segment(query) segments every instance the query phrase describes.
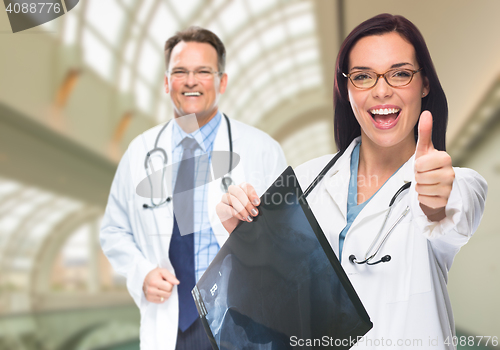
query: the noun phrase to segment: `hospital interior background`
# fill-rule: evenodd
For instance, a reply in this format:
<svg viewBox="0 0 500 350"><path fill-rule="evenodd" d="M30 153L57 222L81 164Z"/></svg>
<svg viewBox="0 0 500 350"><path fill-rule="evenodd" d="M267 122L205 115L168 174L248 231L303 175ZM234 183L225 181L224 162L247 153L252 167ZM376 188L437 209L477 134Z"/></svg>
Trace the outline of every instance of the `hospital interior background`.
<svg viewBox="0 0 500 350"><path fill-rule="evenodd" d="M292 1L269 0L81 0L73 10L51 22L13 35L5 12L1 11L0 20L0 349L30 350L35 349L138 349L139 312L126 291L124 279L114 273L100 249L98 233L110 186L118 161L132 139L143 131L172 118L172 104L163 89L164 66L163 43L177 30L193 25L207 27L220 36L227 48L228 89L221 99L221 110L231 117L266 131L282 145L290 165L295 166L311 158L334 152L332 97L333 69L339 45L348 32L365 19L382 12L405 15L417 25L425 37L449 103L448 150L456 166L471 167L483 175L490 185L484 218L476 234L457 256L450 273L449 290L459 335L500 336L500 271L498 222L500 201L500 0L457 1L341 0Z"/></svg>

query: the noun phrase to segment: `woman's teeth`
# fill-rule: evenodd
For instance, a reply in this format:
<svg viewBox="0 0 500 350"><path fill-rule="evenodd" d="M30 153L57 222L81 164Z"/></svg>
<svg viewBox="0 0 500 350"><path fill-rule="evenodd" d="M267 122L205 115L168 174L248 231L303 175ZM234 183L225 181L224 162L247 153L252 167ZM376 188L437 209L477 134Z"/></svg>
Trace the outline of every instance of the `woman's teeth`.
<svg viewBox="0 0 500 350"><path fill-rule="evenodd" d="M374 121L381 127L385 129L385 128L389 128L391 125L395 125L395 121L397 120L400 110L399 108L382 108L378 109L373 109L369 110Z"/></svg>
<svg viewBox="0 0 500 350"><path fill-rule="evenodd" d="M371 115L372 114L379 115L385 115L398 113L401 110L397 108L386 108L384 109L374 109L370 110Z"/></svg>

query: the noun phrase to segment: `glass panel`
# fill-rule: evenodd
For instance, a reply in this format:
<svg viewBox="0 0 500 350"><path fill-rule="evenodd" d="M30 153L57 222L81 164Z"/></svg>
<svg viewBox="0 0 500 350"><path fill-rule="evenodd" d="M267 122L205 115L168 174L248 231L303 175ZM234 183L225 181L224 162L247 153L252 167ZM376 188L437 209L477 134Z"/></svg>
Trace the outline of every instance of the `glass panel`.
<svg viewBox="0 0 500 350"><path fill-rule="evenodd" d="M137 21L142 25L146 18L148 16L152 6L154 4L154 0L143 0L139 3L141 4L140 7L139 12L137 16Z"/></svg>
<svg viewBox="0 0 500 350"><path fill-rule="evenodd" d="M64 263L68 265L72 264L77 263L87 262L89 257L89 253L88 249L89 245L88 241L90 229L90 225L87 224L80 227L66 242L61 251Z"/></svg>
<svg viewBox="0 0 500 350"><path fill-rule="evenodd" d="M163 50L166 40L171 36L175 34L176 29L178 29L178 23L172 14L172 12L168 10L165 3L161 3L155 12L153 19L150 26L148 30L149 34L155 43Z"/></svg>
<svg viewBox="0 0 500 350"><path fill-rule="evenodd" d="M214 33L224 42L226 37L226 35L219 24L220 23L216 20L213 20L210 24L205 27ZM227 45L226 48L227 54L229 51ZM227 44L225 43L224 43L225 45Z"/></svg>
<svg viewBox="0 0 500 350"><path fill-rule="evenodd" d="M138 70L140 75L144 77L149 83L155 85L161 77L159 73L165 69L161 69L160 64L162 64L163 54L158 48L153 46L149 41L145 40L140 50L140 54Z"/></svg>
<svg viewBox="0 0 500 350"><path fill-rule="evenodd" d="M77 32L78 26L78 18L74 13L74 11L71 11L65 15L64 29L63 36L63 40L66 45L71 45L75 43L76 39Z"/></svg>
<svg viewBox="0 0 500 350"><path fill-rule="evenodd" d="M124 17L124 12L122 7L116 3L116 0L108 0L104 1L100 0L87 0L86 15L86 21L96 29L109 44L114 46L117 44Z"/></svg>
<svg viewBox="0 0 500 350"><path fill-rule="evenodd" d="M106 80L110 80L111 76L112 56L109 48L102 43L89 29L84 29L82 40L83 49L84 53L84 61Z"/></svg>
<svg viewBox="0 0 500 350"><path fill-rule="evenodd" d="M302 84L302 88L304 89L308 89L318 85L322 84L323 80L321 75L320 74L319 69L318 72L316 75L310 76L306 79L303 79Z"/></svg>
<svg viewBox="0 0 500 350"><path fill-rule="evenodd" d="M184 22L188 20L192 14L196 11L201 4L201 0L184 0L180 1L171 1L172 7L174 7L175 11L177 14L180 20L180 22Z"/></svg>
<svg viewBox="0 0 500 350"><path fill-rule="evenodd" d="M312 2L308 2L302 1L301 2L297 2L290 4L283 9L283 12L286 17L293 16L306 13L310 13L312 10Z"/></svg>
<svg viewBox="0 0 500 350"><path fill-rule="evenodd" d="M251 89L243 89L243 92L237 96L236 105L235 107L239 109L248 104L247 102L250 97L255 92Z"/></svg>
<svg viewBox="0 0 500 350"><path fill-rule="evenodd" d="M319 54L316 48L312 48L310 49L299 52L296 53L296 61L299 65L300 64L308 63L317 61L319 57Z"/></svg>
<svg viewBox="0 0 500 350"><path fill-rule="evenodd" d="M232 33L239 27L243 24L247 22L248 18L248 14L246 9L244 5L241 1L231 1L227 7L223 11L220 15L219 20L221 24L227 33Z"/></svg>
<svg viewBox="0 0 500 350"><path fill-rule="evenodd" d="M128 63L133 63L134 57L136 53L137 44L137 40L134 38L132 39L131 39L127 42L125 52L125 61Z"/></svg>
<svg viewBox="0 0 500 350"><path fill-rule="evenodd" d="M6 196L22 188L21 185L15 182L0 178L0 205L3 204L2 201Z"/></svg>
<svg viewBox="0 0 500 350"><path fill-rule="evenodd" d="M313 31L315 27L313 14L308 13L308 14L292 18L287 21L287 27L291 36L294 36L299 34L308 33Z"/></svg>
<svg viewBox="0 0 500 350"><path fill-rule="evenodd" d="M271 85L275 82L270 82L271 78L270 74L266 72L260 72L262 73L256 75L252 81L252 90L253 90L258 94L264 85Z"/></svg>
<svg viewBox="0 0 500 350"><path fill-rule="evenodd" d="M248 6L254 15L258 15L276 5L277 1L275 0L251 0L247 1Z"/></svg>
<svg viewBox="0 0 500 350"><path fill-rule="evenodd" d="M258 44L257 40L253 40L250 42L242 47L239 53L238 58L241 64L244 66L249 62L253 60L260 53L261 49L260 45Z"/></svg>
<svg viewBox="0 0 500 350"><path fill-rule="evenodd" d="M275 107L282 98L281 99L281 94L279 89L269 89L271 90L270 92L268 88L269 93L261 93L262 99L261 98L260 108L262 112L266 112Z"/></svg>
<svg viewBox="0 0 500 350"><path fill-rule="evenodd" d="M151 91L149 87L144 83L140 80L136 80L135 85L135 89L136 103L137 105L143 112L148 113L151 111Z"/></svg>
<svg viewBox="0 0 500 350"><path fill-rule="evenodd" d="M284 26L280 23L281 24L277 24L263 32L261 37L264 44L267 48L271 48L281 42L285 40L286 36L286 32Z"/></svg>
<svg viewBox="0 0 500 350"><path fill-rule="evenodd" d="M276 62L275 63L273 67L273 71L276 76L287 75L294 74L293 69L292 71L293 62L292 58L288 57L290 58L285 58Z"/></svg>
<svg viewBox="0 0 500 350"><path fill-rule="evenodd" d="M129 7L130 8L134 6L137 1L138 0L120 0L121 3L127 7Z"/></svg>
<svg viewBox="0 0 500 350"><path fill-rule="evenodd" d="M227 37L231 37L231 42L226 47L228 53L234 51L242 49L246 44L248 42L254 39L257 35L254 27L250 26L248 26L240 33L235 37L231 34L235 34L233 33L229 33Z"/></svg>
<svg viewBox="0 0 500 350"><path fill-rule="evenodd" d="M240 66L235 59L231 59L233 60L227 61L226 68L225 70L228 76L229 81L228 82L228 88L229 88L231 83L236 77L239 72L240 74Z"/></svg>

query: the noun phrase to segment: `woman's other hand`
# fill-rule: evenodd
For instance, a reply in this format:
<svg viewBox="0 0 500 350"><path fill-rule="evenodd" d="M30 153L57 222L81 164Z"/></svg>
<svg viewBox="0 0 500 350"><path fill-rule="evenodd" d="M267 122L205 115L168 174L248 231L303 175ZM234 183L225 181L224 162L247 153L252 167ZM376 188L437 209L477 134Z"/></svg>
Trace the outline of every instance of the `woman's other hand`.
<svg viewBox="0 0 500 350"><path fill-rule="evenodd" d="M221 201L217 205L216 212L226 230L230 233L236 228L240 221L245 221L252 222L254 217L258 215L258 211L257 206L260 204L260 200L253 186L244 182L237 186L231 185L228 189L228 193L223 194Z"/></svg>
<svg viewBox="0 0 500 350"><path fill-rule="evenodd" d="M450 155L444 151L436 150L433 145L432 138L432 132L433 120L430 111L423 111L420 117L418 129L418 140L416 148L415 161L415 175L416 187L415 187L422 210L431 221L439 221L446 217L445 208L449 198L455 176Z"/></svg>

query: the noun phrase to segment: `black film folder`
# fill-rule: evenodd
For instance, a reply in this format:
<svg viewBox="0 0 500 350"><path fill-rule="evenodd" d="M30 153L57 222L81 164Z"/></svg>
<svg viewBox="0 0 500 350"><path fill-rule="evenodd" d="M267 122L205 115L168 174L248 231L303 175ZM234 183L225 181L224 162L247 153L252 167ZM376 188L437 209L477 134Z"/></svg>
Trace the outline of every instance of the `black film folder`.
<svg viewBox="0 0 500 350"><path fill-rule="evenodd" d="M353 340L367 333L373 326L368 315L329 244L307 203L292 168L288 167L261 198L258 217L252 223L242 222L232 233L193 290L193 295L201 318L214 350L277 350L297 348L316 348L316 346L299 346L299 339L319 339L322 343L318 348L324 349L328 348L349 349L353 344Z"/></svg>

